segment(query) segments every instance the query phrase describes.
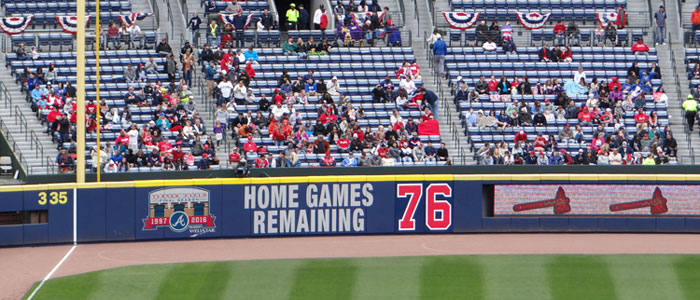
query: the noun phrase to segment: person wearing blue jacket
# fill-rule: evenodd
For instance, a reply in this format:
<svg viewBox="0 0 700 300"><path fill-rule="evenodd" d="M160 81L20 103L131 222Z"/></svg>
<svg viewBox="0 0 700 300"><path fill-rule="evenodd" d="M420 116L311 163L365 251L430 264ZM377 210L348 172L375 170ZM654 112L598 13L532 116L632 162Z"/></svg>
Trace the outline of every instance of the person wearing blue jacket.
<svg viewBox="0 0 700 300"><path fill-rule="evenodd" d="M444 64L445 60L445 57L447 53L447 44L443 41L441 37L437 37L439 38L433 43L433 48L432 48L434 56L434 61L438 69L439 75L445 75L445 68Z"/></svg>

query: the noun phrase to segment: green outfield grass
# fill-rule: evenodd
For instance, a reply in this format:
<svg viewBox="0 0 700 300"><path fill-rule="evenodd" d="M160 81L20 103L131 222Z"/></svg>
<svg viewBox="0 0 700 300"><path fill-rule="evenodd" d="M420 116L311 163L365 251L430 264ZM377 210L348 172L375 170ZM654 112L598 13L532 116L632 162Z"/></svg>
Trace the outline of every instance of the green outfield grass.
<svg viewBox="0 0 700 300"><path fill-rule="evenodd" d="M217 262L135 266L112 269L48 280L34 299L289 299L567 299L700 299L700 256L694 255L478 255L464 256L275 260Z"/></svg>

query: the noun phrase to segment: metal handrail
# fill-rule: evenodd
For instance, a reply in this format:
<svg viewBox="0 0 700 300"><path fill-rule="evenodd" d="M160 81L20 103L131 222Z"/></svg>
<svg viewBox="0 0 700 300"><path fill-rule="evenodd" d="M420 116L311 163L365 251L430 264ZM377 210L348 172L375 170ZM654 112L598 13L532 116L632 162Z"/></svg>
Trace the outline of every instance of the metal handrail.
<svg viewBox="0 0 700 300"><path fill-rule="evenodd" d="M418 3L417 5L418 0L415 0L413 1L414 5L414 16L416 20L416 24L417 24L416 28L420 28L420 17L418 13ZM420 37L420 32L418 32L417 35L417 37Z"/></svg>
<svg viewBox="0 0 700 300"><path fill-rule="evenodd" d="M28 166L23 154L20 150L11 133L7 125L4 120L0 118L0 131L2 131L9 145L16 157L19 163L20 167L26 174L28 170Z"/></svg>
<svg viewBox="0 0 700 300"><path fill-rule="evenodd" d="M670 56L673 74L674 80L679 96L682 96L681 88L680 84L679 75L677 71L677 67L675 53L672 46L673 44L673 40L672 36L674 36L669 32L667 32L669 42ZM690 162L693 166L695 163L694 151L692 147L692 138L690 130L691 129L686 122L682 121L681 122L683 125L687 144L690 151ZM682 102L680 107L683 112L684 110L682 107Z"/></svg>
<svg viewBox="0 0 700 300"><path fill-rule="evenodd" d="M160 30L160 13L158 5L156 1L157 0L150 0L150 2L153 14L154 14L153 18L154 26L156 31Z"/></svg>
<svg viewBox="0 0 700 300"><path fill-rule="evenodd" d="M35 154L37 157L41 157L42 163L42 165L46 165L44 163L44 150L41 141L37 135L34 130L31 130L30 135L31 139L30 148L31 149L35 150Z"/></svg>
<svg viewBox="0 0 700 300"><path fill-rule="evenodd" d="M29 139L28 134L29 134L28 129L28 125L27 121L22 112L19 108L19 106L15 105L14 110L14 115L15 125L19 125L19 129L20 133L24 133L25 135L25 141Z"/></svg>

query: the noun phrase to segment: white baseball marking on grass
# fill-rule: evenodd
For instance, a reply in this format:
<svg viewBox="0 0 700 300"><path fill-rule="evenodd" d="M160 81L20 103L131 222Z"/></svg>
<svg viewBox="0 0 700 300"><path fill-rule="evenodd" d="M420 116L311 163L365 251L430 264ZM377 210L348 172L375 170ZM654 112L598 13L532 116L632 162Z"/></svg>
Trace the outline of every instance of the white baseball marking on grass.
<svg viewBox="0 0 700 300"><path fill-rule="evenodd" d="M40 283L37 287L27 299L27 300L31 300L44 284L58 269L67 259L77 247L77 245L73 245L71 248L58 263L47 275Z"/></svg>

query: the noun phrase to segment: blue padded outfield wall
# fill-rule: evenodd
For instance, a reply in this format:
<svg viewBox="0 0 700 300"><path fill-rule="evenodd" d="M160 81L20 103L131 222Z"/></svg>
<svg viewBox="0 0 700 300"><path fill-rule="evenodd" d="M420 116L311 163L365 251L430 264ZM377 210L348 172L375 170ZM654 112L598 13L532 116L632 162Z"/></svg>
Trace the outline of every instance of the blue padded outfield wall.
<svg viewBox="0 0 700 300"><path fill-rule="evenodd" d="M0 212L48 210L48 224L0 225L0 246L56 243L232 237L433 233L458 232L462 233L497 232L700 232L700 179L683 175L551 175L404 175L295 177L120 182L76 184L11 186L0 188Z"/></svg>

